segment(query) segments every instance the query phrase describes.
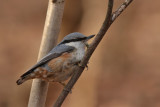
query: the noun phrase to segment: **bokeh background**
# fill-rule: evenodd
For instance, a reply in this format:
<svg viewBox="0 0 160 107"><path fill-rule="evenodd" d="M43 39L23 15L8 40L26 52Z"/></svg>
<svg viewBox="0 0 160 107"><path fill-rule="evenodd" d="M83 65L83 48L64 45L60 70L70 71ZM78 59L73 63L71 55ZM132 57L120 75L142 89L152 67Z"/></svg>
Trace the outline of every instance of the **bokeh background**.
<svg viewBox="0 0 160 107"><path fill-rule="evenodd" d="M63 105L63 107L160 107L160 40L160 0L135 0L113 24L92 56L89 62L89 70L86 69L76 84ZM1 0L0 7L0 107L27 107L28 100L32 81L29 81L19 86L15 83L19 76L34 64L36 63L37 58L42 35L45 18L48 2L48 0L13 0L15 1L7 0ZM108 0L66 0L65 9L59 40L61 40L63 36L72 32L80 32L86 35L96 34L99 30L105 17ZM56 83L52 83L49 88L46 105L46 107L52 107L56 98L57 98L63 87ZM122 0L115 0L114 10L124 1Z"/></svg>

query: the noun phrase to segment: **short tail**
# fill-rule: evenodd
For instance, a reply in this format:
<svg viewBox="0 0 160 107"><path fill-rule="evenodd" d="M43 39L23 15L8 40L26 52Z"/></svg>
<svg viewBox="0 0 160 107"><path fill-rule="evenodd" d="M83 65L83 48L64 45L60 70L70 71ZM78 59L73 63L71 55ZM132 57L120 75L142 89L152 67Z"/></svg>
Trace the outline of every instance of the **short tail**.
<svg viewBox="0 0 160 107"><path fill-rule="evenodd" d="M19 78L16 82L18 86L19 85L26 81L26 80L30 79L30 76L29 75L34 71L27 71L27 72L23 74L20 78L20 80Z"/></svg>
<svg viewBox="0 0 160 107"><path fill-rule="evenodd" d="M24 81L25 83L25 79L21 78L16 81L17 85L19 85L23 83Z"/></svg>

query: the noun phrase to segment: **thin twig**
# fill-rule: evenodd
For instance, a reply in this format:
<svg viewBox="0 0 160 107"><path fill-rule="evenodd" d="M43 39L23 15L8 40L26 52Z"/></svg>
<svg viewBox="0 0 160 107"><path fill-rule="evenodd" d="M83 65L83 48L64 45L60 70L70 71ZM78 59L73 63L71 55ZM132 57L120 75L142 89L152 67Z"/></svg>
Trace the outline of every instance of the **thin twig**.
<svg viewBox="0 0 160 107"><path fill-rule="evenodd" d="M114 12L113 12L111 20L111 23L114 22L117 17L123 12L126 7L127 9L127 6L134 0L125 0L125 2L121 4L121 6Z"/></svg>
<svg viewBox="0 0 160 107"><path fill-rule="evenodd" d="M53 4L52 0L49 0L47 13L46 22L45 20L45 25L43 33L43 37L41 43L38 59L38 60L42 58L44 56L56 45L59 32L60 32L60 28L62 20L63 13L64 7L64 0L56 0ZM29 107L44 107L45 105L46 98L48 89L48 83L39 79L34 79L33 81L31 90L30 95L28 106ZM57 1L58 3L55 2Z"/></svg>
<svg viewBox="0 0 160 107"><path fill-rule="evenodd" d="M125 0L125 1L116 12L113 13L113 14L112 16L113 1L114 0L109 0L108 3L108 8L106 17L101 28L96 36L94 40L90 45L87 51L85 56L82 60L80 64L82 66L80 67L79 67L70 80L67 85L66 85L56 101L54 105L54 107L60 107L70 91L71 91L72 88L80 76L84 69L84 66L87 65L88 61L90 58L92 54L102 39L109 28L110 26L114 21L124 10L133 0Z"/></svg>

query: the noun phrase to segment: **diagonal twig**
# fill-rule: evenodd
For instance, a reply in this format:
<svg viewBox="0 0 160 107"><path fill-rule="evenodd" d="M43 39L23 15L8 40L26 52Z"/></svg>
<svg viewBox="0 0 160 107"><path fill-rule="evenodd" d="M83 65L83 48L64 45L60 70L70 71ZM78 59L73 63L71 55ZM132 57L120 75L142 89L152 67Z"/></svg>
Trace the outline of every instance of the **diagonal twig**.
<svg viewBox="0 0 160 107"><path fill-rule="evenodd" d="M117 17L123 12L126 7L127 9L127 6L134 0L125 0L125 2L121 4L121 5L116 11L112 13L111 22L111 23L114 22Z"/></svg>
<svg viewBox="0 0 160 107"><path fill-rule="evenodd" d="M62 92L60 94L54 105L54 107L60 107L70 91L71 91L72 88L80 76L88 62L88 61L96 48L102 39L109 28L110 26L115 20L125 9L133 0L125 0L125 1L112 15L113 1L114 0L108 0L108 5L107 14L102 26L99 31L92 43L90 45L88 49L87 50L86 54L82 60L80 64L81 65L74 74L68 83L64 88Z"/></svg>

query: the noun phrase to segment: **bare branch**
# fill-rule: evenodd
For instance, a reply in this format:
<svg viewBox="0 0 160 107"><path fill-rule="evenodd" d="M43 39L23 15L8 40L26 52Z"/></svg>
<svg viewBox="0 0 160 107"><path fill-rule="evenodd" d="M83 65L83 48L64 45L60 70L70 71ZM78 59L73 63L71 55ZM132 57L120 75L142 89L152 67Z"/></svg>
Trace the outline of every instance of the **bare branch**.
<svg viewBox="0 0 160 107"><path fill-rule="evenodd" d="M44 56L56 45L58 36L59 33L62 20L63 13L64 7L64 0L55 0L59 3L53 3L52 0L49 0L48 6L47 15L45 23L45 25L43 33L43 37L41 43L38 59L38 60L42 58ZM46 98L48 89L48 83L39 79L34 79L33 81L31 90L30 95L28 106L29 107L44 107L45 105Z"/></svg>
<svg viewBox="0 0 160 107"><path fill-rule="evenodd" d="M114 12L113 12L111 20L111 23L114 22L117 17L123 12L126 7L127 9L127 6L134 0L125 0L125 2L121 4L121 6Z"/></svg>
<svg viewBox="0 0 160 107"><path fill-rule="evenodd" d="M54 106L55 107L60 107L62 104L64 100L68 94L71 90L73 86L76 82L80 76L84 69L86 64L87 64L87 63L93 52L102 38L109 27L110 25L110 19L112 12L113 4L113 0L109 0L108 5L108 9L106 17L104 22L98 34L91 45L90 46L87 51L85 56L82 60L80 64L81 64L82 67L78 67L80 68L76 70L79 72L77 72L73 75L71 79L68 83L64 88L62 92L58 98Z"/></svg>
<svg viewBox="0 0 160 107"><path fill-rule="evenodd" d="M85 56L82 60L80 64L80 66L74 74L68 83L64 88L63 90L56 101L54 105L54 107L60 107L70 91L71 91L72 88L80 76L88 62L88 61L90 58L92 54L102 39L109 28L110 26L114 21L123 11L133 0L125 0L125 2L118 8L116 12L113 13L113 14L112 16L113 1L114 0L109 0L108 3L108 5L107 14L102 26L95 38L93 42L90 45L87 51Z"/></svg>

